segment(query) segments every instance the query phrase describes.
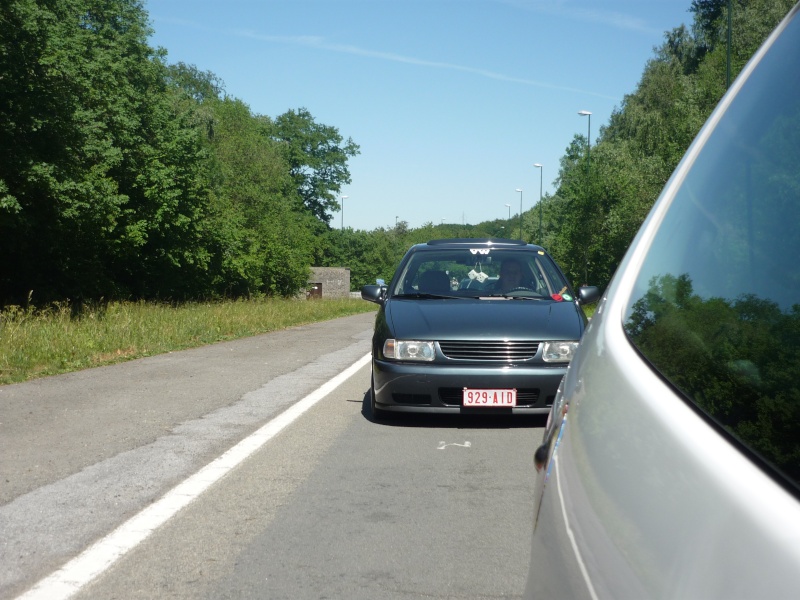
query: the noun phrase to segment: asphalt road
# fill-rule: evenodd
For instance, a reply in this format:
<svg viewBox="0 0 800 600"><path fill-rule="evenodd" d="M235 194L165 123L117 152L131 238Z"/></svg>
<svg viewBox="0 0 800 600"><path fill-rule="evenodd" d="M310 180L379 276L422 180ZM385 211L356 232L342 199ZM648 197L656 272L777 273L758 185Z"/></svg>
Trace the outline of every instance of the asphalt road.
<svg viewBox="0 0 800 600"><path fill-rule="evenodd" d="M364 366L78 592L76 598L365 598L520 598L527 574L532 510L532 454L541 437L542 419L462 419L421 416L374 423L368 408L369 366ZM212 346L0 388L0 597L14 599L249 435L368 354L374 315L370 313Z"/></svg>

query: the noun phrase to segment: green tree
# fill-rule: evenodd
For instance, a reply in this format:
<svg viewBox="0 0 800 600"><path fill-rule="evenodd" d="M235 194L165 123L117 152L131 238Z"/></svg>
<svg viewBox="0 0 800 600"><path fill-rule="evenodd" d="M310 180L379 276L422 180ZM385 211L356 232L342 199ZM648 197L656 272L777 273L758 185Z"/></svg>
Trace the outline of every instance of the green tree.
<svg viewBox="0 0 800 600"><path fill-rule="evenodd" d="M351 291L358 291L363 285L375 283L377 279L382 279L388 283L408 246L406 241L397 231L379 228L369 232L348 228L331 230L326 233L317 263L321 266L349 267L351 275Z"/></svg>
<svg viewBox="0 0 800 600"><path fill-rule="evenodd" d="M201 71L194 65L179 62L168 66L167 71L167 83L171 86L181 90L189 97L199 104L214 100L221 100L224 96L224 83L220 78L210 71Z"/></svg>
<svg viewBox="0 0 800 600"><path fill-rule="evenodd" d="M356 156L360 153L359 146L349 138L345 141L339 133L337 128L317 123L307 109L302 108L296 111L290 110L275 119L271 129L271 137L279 143L283 157L287 162L298 193L302 199L305 206L315 217L326 224L330 222L331 217L329 213L340 209L336 196L342 186L352 182L347 164L348 158Z"/></svg>
<svg viewBox="0 0 800 600"><path fill-rule="evenodd" d="M203 201L202 184L197 179L199 143L194 128L171 110L175 107L165 88L162 57L145 43L149 32L142 3L135 0L11 0L0 7L0 75L4 81L0 107L0 246L4 258L0 273L0 301L20 301L32 290L38 300L171 293L182 288L181 277L194 268L203 269L206 256L196 245ZM166 290L152 282L142 285L148 275L168 286Z"/></svg>
<svg viewBox="0 0 800 600"><path fill-rule="evenodd" d="M307 283L313 248L312 236L315 220L305 212L295 190L289 169L277 145L269 136L270 123L268 119L252 114L248 106L239 100L225 99L212 102L213 116L213 135L210 140L215 166L214 190L210 226L216 237L215 290L223 295L292 295Z"/></svg>

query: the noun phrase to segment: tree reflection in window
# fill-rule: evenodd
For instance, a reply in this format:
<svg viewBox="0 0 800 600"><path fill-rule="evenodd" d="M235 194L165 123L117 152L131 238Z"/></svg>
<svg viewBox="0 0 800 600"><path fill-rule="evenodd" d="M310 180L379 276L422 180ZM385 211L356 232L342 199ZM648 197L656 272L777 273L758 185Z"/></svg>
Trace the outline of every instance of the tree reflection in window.
<svg viewBox="0 0 800 600"><path fill-rule="evenodd" d="M626 333L641 352L661 374L717 423L796 484L800 483L800 304L783 311L777 303L749 294L730 300L719 298L703 298L693 292L692 282L687 273L679 276L665 275L652 278L647 292L631 306L625 325Z"/></svg>

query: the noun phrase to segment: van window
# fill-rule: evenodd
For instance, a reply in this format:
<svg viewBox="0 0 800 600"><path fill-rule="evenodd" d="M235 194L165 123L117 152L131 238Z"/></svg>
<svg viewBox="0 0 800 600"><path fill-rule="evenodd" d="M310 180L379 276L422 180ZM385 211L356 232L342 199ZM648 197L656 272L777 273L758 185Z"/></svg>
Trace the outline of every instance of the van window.
<svg viewBox="0 0 800 600"><path fill-rule="evenodd" d="M646 256L625 316L625 331L642 355L695 406L794 486L800 485L800 218L800 19L794 19L734 100L697 155L674 198Z"/></svg>

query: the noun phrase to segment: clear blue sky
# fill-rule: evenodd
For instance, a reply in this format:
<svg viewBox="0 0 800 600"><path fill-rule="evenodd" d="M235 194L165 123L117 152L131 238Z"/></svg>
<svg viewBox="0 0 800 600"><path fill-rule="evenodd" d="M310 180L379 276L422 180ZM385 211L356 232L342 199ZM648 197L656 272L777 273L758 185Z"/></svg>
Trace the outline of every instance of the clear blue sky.
<svg viewBox="0 0 800 600"><path fill-rule="evenodd" d="M579 110L590 110L592 142L625 95L634 91L652 51L664 41L664 33L682 24L691 25L690 0L145 0L154 32L150 44L167 49L169 62L185 62L217 75L225 83L226 93L247 103L254 113L275 117L291 109L306 107L318 122L336 127L344 138L352 137L362 153L348 162L353 182L344 188L344 213L333 213L331 225L358 229L393 228L397 219L416 229L426 223L475 223L495 219L513 216L539 202L540 172L532 164L543 163L543 194L553 193L561 157L576 133L588 134L588 118L577 115Z"/></svg>

